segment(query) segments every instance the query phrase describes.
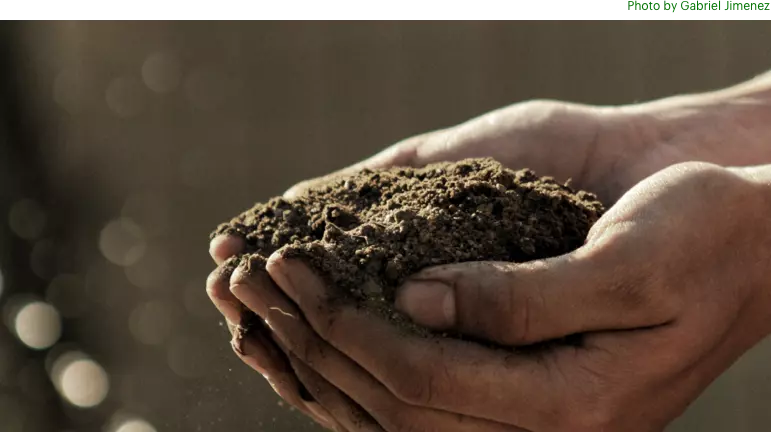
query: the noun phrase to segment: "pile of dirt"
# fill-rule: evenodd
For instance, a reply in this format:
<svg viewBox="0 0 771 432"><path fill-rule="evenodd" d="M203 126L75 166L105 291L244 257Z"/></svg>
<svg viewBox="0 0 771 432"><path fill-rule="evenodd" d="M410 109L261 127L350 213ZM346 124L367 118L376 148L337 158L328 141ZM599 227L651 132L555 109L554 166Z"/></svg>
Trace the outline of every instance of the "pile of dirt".
<svg viewBox="0 0 771 432"><path fill-rule="evenodd" d="M269 255L280 249L284 256L302 258L324 278L338 299L352 301L399 321L392 307L396 288L409 276L426 267L468 261L499 261L522 262L564 254L582 245L590 228L604 210L596 195L575 190L548 177L539 177L527 169L516 171L507 169L492 159L469 159L454 163L439 163L420 168L395 168L383 170L367 170L316 185L300 197L292 199L277 197L260 204L218 227L212 235L229 234L243 237L246 241L246 253L253 256L252 265L262 266Z"/></svg>

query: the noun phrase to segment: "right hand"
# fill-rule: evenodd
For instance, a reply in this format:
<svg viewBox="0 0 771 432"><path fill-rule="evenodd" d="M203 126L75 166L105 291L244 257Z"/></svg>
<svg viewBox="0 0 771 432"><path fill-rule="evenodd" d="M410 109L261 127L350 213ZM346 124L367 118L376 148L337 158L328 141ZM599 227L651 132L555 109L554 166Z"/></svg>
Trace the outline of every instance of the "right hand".
<svg viewBox="0 0 771 432"><path fill-rule="evenodd" d="M471 340L412 335L399 329L386 318L348 302L339 302L339 287L334 288L303 261L275 253L268 259L266 279L242 275L230 280L233 294L271 325L274 335L295 358L299 375L305 365L351 399L351 410L360 407L388 432L659 431L682 411L702 390L742 354L770 332L771 295L765 269L771 257L771 230L763 222L771 204L768 167L760 178L744 169L730 169L702 163L683 163L658 172L632 188L591 228L585 245L563 256L523 263L469 262L434 267L418 273L397 294L397 308L406 290L416 308L401 308L412 320L438 331L469 336ZM573 343L547 344L534 351L516 348L571 336ZM493 342L497 348L479 341Z"/></svg>
<svg viewBox="0 0 771 432"><path fill-rule="evenodd" d="M513 169L528 167L540 175L550 175L561 181L571 179L574 187L595 192L609 206L639 181L667 166L681 161L696 160L719 162L721 155L709 146L699 146L703 142L722 142L719 134L730 134L736 127L729 122L711 122L706 111L681 109L675 104L664 101L652 104L649 110L645 105L615 108L590 106L551 101L529 101L494 111L454 127L428 133L402 141L366 160L324 177L299 183L284 193L288 197L300 195L309 187L331 176L344 175L365 168L383 168L393 166L422 166L433 162L458 160L471 157L491 157ZM252 337L245 341L248 353L238 355L248 364L268 377L282 397L326 426L346 430L328 416L330 407L321 407L315 402L301 398L300 383L286 357L270 338ZM240 303L230 291L230 275L217 269L207 281L207 290L214 303L230 323L237 323L241 314ZM244 249L243 239L224 236L213 239L210 245L210 252L217 265Z"/></svg>

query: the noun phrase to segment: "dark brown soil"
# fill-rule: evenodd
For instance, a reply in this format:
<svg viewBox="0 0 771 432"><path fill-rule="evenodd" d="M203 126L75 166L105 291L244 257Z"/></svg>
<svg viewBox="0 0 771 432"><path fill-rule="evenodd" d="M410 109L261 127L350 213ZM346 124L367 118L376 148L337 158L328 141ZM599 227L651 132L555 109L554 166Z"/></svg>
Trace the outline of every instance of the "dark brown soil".
<svg viewBox="0 0 771 432"><path fill-rule="evenodd" d="M470 159L455 163L440 163L421 168L397 168L386 170L367 170L315 186L299 199L286 199L278 197L257 205L227 223L220 225L212 235L223 234L237 235L246 239L248 254L254 254L251 265L264 266L264 259L280 248L284 256L302 258L323 276L341 300L353 301L400 321L391 307L396 289L409 276L426 267L443 264L485 260L521 262L564 254L582 245L590 228L603 212L603 207L594 194L574 190L547 177L539 178L530 170L512 171L489 159Z"/></svg>

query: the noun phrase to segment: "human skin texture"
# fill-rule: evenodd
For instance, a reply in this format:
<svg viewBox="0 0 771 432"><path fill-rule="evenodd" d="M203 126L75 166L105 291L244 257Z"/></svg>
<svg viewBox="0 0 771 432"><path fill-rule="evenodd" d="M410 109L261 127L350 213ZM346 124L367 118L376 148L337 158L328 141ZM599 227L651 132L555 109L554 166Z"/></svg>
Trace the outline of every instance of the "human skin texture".
<svg viewBox="0 0 771 432"><path fill-rule="evenodd" d="M228 321L237 324L244 306L266 319L273 333L249 336L239 357L269 378L280 395L329 429L344 431L658 431L675 418L725 369L771 331L771 288L764 271L771 257L771 228L767 222L771 201L771 135L771 78L767 75L725 90L618 107L596 107L552 101L528 101L483 115L461 125L411 138L343 171L399 165L419 166L436 161L489 156L512 168L526 167L597 193L610 209L593 227L584 245L568 255L525 263L474 262L430 268L413 276L398 291L396 306L417 323L438 330L452 330L489 344L449 338L429 339L402 334L386 321L351 307L330 304L326 285L303 263L274 254L268 261L267 273L251 273L243 266L230 273L218 267L206 282L209 295ZM221 236L212 241L210 252L218 264L244 247L242 239ZM491 348L497 346L517 347L580 333L580 345L552 345L536 352ZM289 189L287 197L303 193L312 180Z"/></svg>

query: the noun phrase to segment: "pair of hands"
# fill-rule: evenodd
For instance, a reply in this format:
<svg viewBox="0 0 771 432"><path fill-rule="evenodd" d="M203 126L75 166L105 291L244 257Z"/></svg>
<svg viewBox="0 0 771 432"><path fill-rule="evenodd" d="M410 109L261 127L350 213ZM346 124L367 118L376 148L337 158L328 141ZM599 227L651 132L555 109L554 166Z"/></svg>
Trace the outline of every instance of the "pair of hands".
<svg viewBox="0 0 771 432"><path fill-rule="evenodd" d="M656 431L676 417L720 373L771 330L767 322L769 295L763 272L771 253L771 228L762 222L769 208L766 176L762 170L724 168L690 160L742 162L743 155L712 144L744 132L743 125L712 122L662 103L645 109L602 108L535 100L496 111L455 127L412 138L344 171L396 165L422 165L437 161L489 155L512 168L527 167L595 192L612 207L593 227L584 246L567 255L522 264L479 262L429 268L412 277L398 292L397 307L416 322L438 330L453 330L502 345L515 347L581 333L580 345L553 345L541 350L500 350L469 341L414 337L401 333L389 323L356 308L329 304L324 283L302 262L271 256L266 272L250 273L243 266L228 274L221 265L207 280L208 294L229 323L239 323L244 305L264 319L272 331L250 333L237 355L267 378L282 397L329 429L344 431L432 432L437 431ZM210 251L218 264L243 249L243 239L222 236L213 240ZM286 195L300 195L313 181L294 186ZM759 145L745 132L746 146Z"/></svg>

